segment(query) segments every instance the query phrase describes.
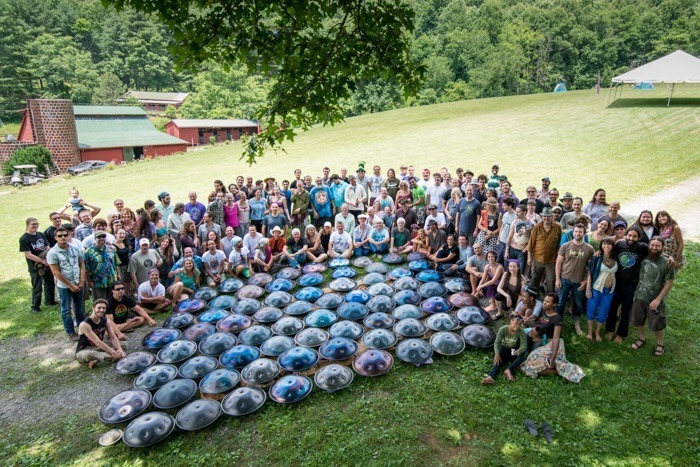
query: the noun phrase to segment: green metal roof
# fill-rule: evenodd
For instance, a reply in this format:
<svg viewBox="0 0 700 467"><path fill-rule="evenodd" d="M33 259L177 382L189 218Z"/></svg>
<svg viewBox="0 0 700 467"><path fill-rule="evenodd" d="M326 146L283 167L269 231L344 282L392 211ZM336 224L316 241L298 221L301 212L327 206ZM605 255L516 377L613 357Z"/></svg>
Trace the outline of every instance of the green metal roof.
<svg viewBox="0 0 700 467"><path fill-rule="evenodd" d="M120 115L143 116L147 115L143 109L137 106L99 106L77 105L73 106L75 116L99 116L103 115L110 116Z"/></svg>
<svg viewBox="0 0 700 467"><path fill-rule="evenodd" d="M127 95L135 98L141 100L167 101L180 102L184 101L188 97L189 93L175 92L166 92L144 91L129 91Z"/></svg>
<svg viewBox="0 0 700 467"><path fill-rule="evenodd" d="M105 148L185 144L189 144L188 142L156 130L152 123L145 117L116 117L84 118L76 118L76 125L80 148Z"/></svg>

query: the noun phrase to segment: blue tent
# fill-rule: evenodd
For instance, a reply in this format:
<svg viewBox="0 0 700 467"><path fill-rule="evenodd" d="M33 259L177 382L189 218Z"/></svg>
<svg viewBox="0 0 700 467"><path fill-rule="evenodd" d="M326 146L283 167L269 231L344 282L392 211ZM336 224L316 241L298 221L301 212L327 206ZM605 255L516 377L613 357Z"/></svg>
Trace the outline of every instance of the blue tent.
<svg viewBox="0 0 700 467"><path fill-rule="evenodd" d="M655 89L652 83L648 82L643 82L643 81L638 83L634 86L634 90L636 90L651 91Z"/></svg>
<svg viewBox="0 0 700 467"><path fill-rule="evenodd" d="M559 82L561 83L557 84L553 92L555 93L562 92L567 92L567 88L564 82Z"/></svg>

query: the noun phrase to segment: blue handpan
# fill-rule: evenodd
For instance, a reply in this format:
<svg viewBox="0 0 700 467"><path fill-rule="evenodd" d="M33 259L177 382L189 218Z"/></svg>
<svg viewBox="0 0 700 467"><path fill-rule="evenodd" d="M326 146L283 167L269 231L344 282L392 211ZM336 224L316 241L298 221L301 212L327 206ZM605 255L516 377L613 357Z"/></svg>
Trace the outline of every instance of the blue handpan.
<svg viewBox="0 0 700 467"><path fill-rule="evenodd" d="M256 299L246 298L238 301L238 302L233 308L233 312L243 315L251 315L260 309L262 305L260 301Z"/></svg>
<svg viewBox="0 0 700 467"><path fill-rule="evenodd" d="M240 369L261 357L261 351L256 347L250 345L240 344L225 351L219 358L220 365L228 369Z"/></svg>
<svg viewBox="0 0 700 467"><path fill-rule="evenodd" d="M450 311L453 308L451 303L443 297L438 296L436 297L432 297L425 300L421 303L421 309L428 313L437 313Z"/></svg>
<svg viewBox="0 0 700 467"><path fill-rule="evenodd" d="M178 372L179 376L186 379L200 379L216 369L218 365L217 359L207 356L195 356L186 361L179 367Z"/></svg>
<svg viewBox="0 0 700 467"><path fill-rule="evenodd" d="M294 339L296 344L306 347L316 347L321 345L321 344L329 339L329 334L325 330L317 328L312 327L308 327L297 333Z"/></svg>
<svg viewBox="0 0 700 467"><path fill-rule="evenodd" d="M418 291L421 296L425 298L435 297L439 296L443 296L447 291L444 285L439 282L425 282L419 287Z"/></svg>
<svg viewBox="0 0 700 467"><path fill-rule="evenodd" d="M395 253L391 253L383 256L382 259L383 262L389 264L397 264L401 263L405 260L404 259L401 255Z"/></svg>
<svg viewBox="0 0 700 467"><path fill-rule="evenodd" d="M175 408L188 402L194 397L197 392L197 383L190 379L175 379L160 387L153 396L153 403L156 408L167 410Z"/></svg>
<svg viewBox="0 0 700 467"><path fill-rule="evenodd" d="M259 346L272 336L272 331L269 327L262 325L254 325L240 332L238 338L241 343L253 346Z"/></svg>
<svg viewBox="0 0 700 467"><path fill-rule="evenodd" d="M380 312L371 313L364 318L363 323L367 328L371 329L386 328L390 328L394 324L395 320L393 316L389 314Z"/></svg>
<svg viewBox="0 0 700 467"><path fill-rule="evenodd" d="M385 283L381 282L380 283L376 283L372 285L367 288L367 292L373 297L379 295L383 295L390 296L394 294L395 290L389 285Z"/></svg>
<svg viewBox="0 0 700 467"><path fill-rule="evenodd" d="M367 315L369 311L365 305L361 303L355 302L346 302L340 306L337 310L338 315L342 318L348 320L358 320L362 319Z"/></svg>
<svg viewBox="0 0 700 467"><path fill-rule="evenodd" d="M389 348L395 345L398 339L395 333L387 329L373 329L362 336L362 343L369 348L381 350Z"/></svg>
<svg viewBox="0 0 700 467"><path fill-rule="evenodd" d="M344 360L353 356L358 351L358 344L354 341L346 338L342 338L333 338L328 340L322 344L319 349L321 356L328 360Z"/></svg>
<svg viewBox="0 0 700 467"><path fill-rule="evenodd" d="M444 274L433 269L427 269L421 271L417 273L416 277L419 281L424 282L436 282L444 280Z"/></svg>
<svg viewBox="0 0 700 467"><path fill-rule="evenodd" d="M187 313L176 313L172 314L164 321L163 326L164 328L179 329L183 329L189 326L194 323L195 319L194 315Z"/></svg>
<svg viewBox="0 0 700 467"><path fill-rule="evenodd" d="M142 346L148 349L154 350L155 349L159 349L172 342L181 338L182 334L180 330L167 328L156 328L149 332L142 340Z"/></svg>
<svg viewBox="0 0 700 467"><path fill-rule="evenodd" d="M405 276L398 279L393 283L393 287L397 290L412 290L417 291L420 285L419 281L413 277Z"/></svg>
<svg viewBox="0 0 700 467"><path fill-rule="evenodd" d="M491 316L482 308L475 306L467 306L459 309L455 314L455 315L459 321L466 325L479 324L485 324L491 321Z"/></svg>
<svg viewBox="0 0 700 467"><path fill-rule="evenodd" d="M362 280L363 284L370 285L376 284L382 282L382 283L386 281L386 277L383 274L374 272L375 273L370 273L363 276Z"/></svg>
<svg viewBox="0 0 700 467"><path fill-rule="evenodd" d="M383 350L375 349L370 349L363 352L357 357L353 363L353 367L356 372L362 376L370 377L383 375L393 367L394 360L390 353Z"/></svg>
<svg viewBox="0 0 700 467"><path fill-rule="evenodd" d="M319 308L337 308L343 303L344 299L342 296L336 293L330 293L324 295L315 301L314 305Z"/></svg>
<svg viewBox="0 0 700 467"><path fill-rule="evenodd" d="M404 267L397 267L387 273L387 278L394 280L398 280L402 277L412 276L413 272L409 269Z"/></svg>
<svg viewBox="0 0 700 467"><path fill-rule="evenodd" d="M383 312L385 313L390 311L397 305L394 301L390 296L384 295L377 295L372 298L366 305L369 310L374 313L379 312Z"/></svg>
<svg viewBox="0 0 700 467"><path fill-rule="evenodd" d="M197 299L206 301L211 300L219 294L217 290L209 287L202 287L196 290L194 294L194 298Z"/></svg>
<svg viewBox="0 0 700 467"><path fill-rule="evenodd" d="M198 313L206 307L206 303L204 300L191 298L180 301L173 309L173 313Z"/></svg>
<svg viewBox="0 0 700 467"><path fill-rule="evenodd" d="M293 296L298 300L302 300L310 302L314 301L323 295L323 290L319 288L310 286L306 286L296 292Z"/></svg>
<svg viewBox="0 0 700 467"><path fill-rule="evenodd" d="M291 290L295 287L295 283L288 279L275 279L267 284L265 287L266 291L271 292L282 291L286 292Z"/></svg>
<svg viewBox="0 0 700 467"><path fill-rule="evenodd" d="M270 387L269 391L270 399L276 402L284 404L289 404L299 402L308 396L311 392L313 387L313 383L308 377L300 375L288 375L281 378L274 384Z"/></svg>
<svg viewBox="0 0 700 467"><path fill-rule="evenodd" d="M306 315L304 319L304 323L308 326L320 328L324 328L330 326L338 320L338 316L330 310L326 309L317 309Z"/></svg>
<svg viewBox="0 0 700 467"><path fill-rule="evenodd" d="M225 280L219 284L218 288L219 292L228 294L232 294L237 292L241 288L245 285L240 279L236 278L230 278Z"/></svg>
<svg viewBox="0 0 700 467"><path fill-rule="evenodd" d="M353 302L357 303L366 304L371 298L370 294L363 290L357 289L346 293L345 298L345 302Z"/></svg>
<svg viewBox="0 0 700 467"><path fill-rule="evenodd" d="M392 315L398 320L409 318L413 318L417 319L422 318L423 312L418 306L411 304L406 304L399 306L392 311Z"/></svg>
<svg viewBox="0 0 700 467"><path fill-rule="evenodd" d="M200 352L204 355L216 357L220 356L224 352L237 344L237 339L235 335L228 333L217 332L201 340L198 347Z"/></svg>
<svg viewBox="0 0 700 467"><path fill-rule="evenodd" d="M211 308L226 309L231 310L237 305L238 301L235 297L228 295L219 295L209 302L208 301L208 306Z"/></svg>
<svg viewBox="0 0 700 467"><path fill-rule="evenodd" d="M265 306L260 309L253 314L252 317L253 320L258 323L273 323L279 320L284 316L284 312L280 308L269 306Z"/></svg>
<svg viewBox="0 0 700 467"><path fill-rule="evenodd" d="M335 258L328 262L329 267L334 269L338 268L347 267L350 263L349 259L343 258Z"/></svg>
<svg viewBox="0 0 700 467"><path fill-rule="evenodd" d="M296 316L303 315L309 313L314 307L312 303L302 300L298 300L291 303L285 307L284 312L289 315Z"/></svg>
<svg viewBox="0 0 700 467"><path fill-rule="evenodd" d="M251 326L252 324L252 320L250 317L236 313L232 313L221 320L217 323L216 328L217 329L222 332L236 333L241 331Z"/></svg>
<svg viewBox="0 0 700 467"><path fill-rule="evenodd" d="M297 282L299 286L304 287L311 286L315 286L320 284L323 282L324 278L323 274L316 272L304 274L298 278Z"/></svg>
<svg viewBox="0 0 700 467"><path fill-rule="evenodd" d="M260 346L260 350L263 355L271 357L276 357L286 350L293 348L295 345L294 340L287 336L277 335L273 336L267 340Z"/></svg>
<svg viewBox="0 0 700 467"><path fill-rule="evenodd" d="M210 308L199 315L197 319L198 323L207 323L215 325L216 323L230 314L229 312L223 309L215 308Z"/></svg>
<svg viewBox="0 0 700 467"><path fill-rule="evenodd" d="M290 372L304 371L314 366L319 361L319 355L314 349L307 347L302 347L298 346L284 351L278 356L278 362L283 369Z"/></svg>
<svg viewBox="0 0 700 467"><path fill-rule="evenodd" d="M393 295L393 299L397 305L407 305L405 304L415 305L419 304L422 299L421 294L414 290L400 290Z"/></svg>
<svg viewBox="0 0 700 467"><path fill-rule="evenodd" d="M352 321L339 321L332 325L329 331L330 335L334 338L338 337L342 337L354 340L360 338L364 333L364 329L361 325L356 322Z"/></svg>
<svg viewBox="0 0 700 467"><path fill-rule="evenodd" d="M331 274L332 279L347 278L352 278L356 276L358 272L354 269L349 267L343 267L334 270Z"/></svg>
<svg viewBox="0 0 700 467"><path fill-rule="evenodd" d="M468 345L478 348L488 348L492 346L496 338L495 332L487 326L479 324L472 324L462 329L461 336Z"/></svg>
<svg viewBox="0 0 700 467"><path fill-rule="evenodd" d="M286 279L293 280L300 276L301 272L299 269L291 267L285 267L279 271L276 275L276 279Z"/></svg>
<svg viewBox="0 0 700 467"><path fill-rule="evenodd" d="M418 260L416 261L411 261L408 266L411 271L417 272L426 270L430 269L430 264L425 260Z"/></svg>
<svg viewBox="0 0 700 467"><path fill-rule="evenodd" d="M326 271L327 270L327 266L325 264L321 263L310 263L303 266L302 271L304 275L309 274L322 273Z"/></svg>

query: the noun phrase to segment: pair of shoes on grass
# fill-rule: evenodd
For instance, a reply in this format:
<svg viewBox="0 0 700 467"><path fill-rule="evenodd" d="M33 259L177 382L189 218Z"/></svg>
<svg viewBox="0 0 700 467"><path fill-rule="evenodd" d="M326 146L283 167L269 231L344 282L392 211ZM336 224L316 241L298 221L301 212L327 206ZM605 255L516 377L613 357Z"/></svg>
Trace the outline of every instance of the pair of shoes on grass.
<svg viewBox="0 0 700 467"><path fill-rule="evenodd" d="M538 436L540 429L543 436L548 443L552 443L553 439L554 433L547 421L543 421L538 430L538 426L530 419L525 419L525 425L530 435L534 437Z"/></svg>

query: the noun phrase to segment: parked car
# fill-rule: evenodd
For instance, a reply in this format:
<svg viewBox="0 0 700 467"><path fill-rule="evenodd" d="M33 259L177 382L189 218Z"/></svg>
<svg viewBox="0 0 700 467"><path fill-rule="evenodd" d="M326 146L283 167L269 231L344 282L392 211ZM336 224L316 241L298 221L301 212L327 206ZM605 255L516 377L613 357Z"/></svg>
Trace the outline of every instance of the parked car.
<svg viewBox="0 0 700 467"><path fill-rule="evenodd" d="M14 170L13 174L10 179L10 183L15 187L33 185L43 182L47 178L42 174L37 172L37 166L28 164L24 165L17 165L13 166Z"/></svg>
<svg viewBox="0 0 700 467"><path fill-rule="evenodd" d="M90 171L100 169L105 167L109 164L107 162L98 160L88 160L67 169L67 172L72 175L76 175Z"/></svg>

